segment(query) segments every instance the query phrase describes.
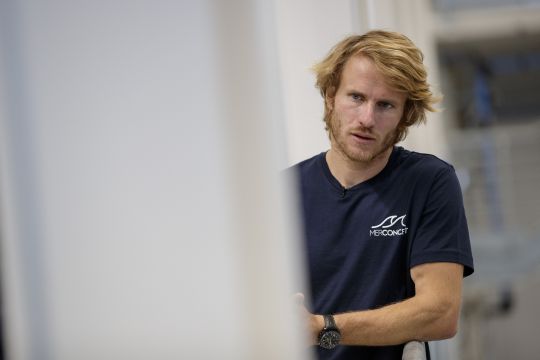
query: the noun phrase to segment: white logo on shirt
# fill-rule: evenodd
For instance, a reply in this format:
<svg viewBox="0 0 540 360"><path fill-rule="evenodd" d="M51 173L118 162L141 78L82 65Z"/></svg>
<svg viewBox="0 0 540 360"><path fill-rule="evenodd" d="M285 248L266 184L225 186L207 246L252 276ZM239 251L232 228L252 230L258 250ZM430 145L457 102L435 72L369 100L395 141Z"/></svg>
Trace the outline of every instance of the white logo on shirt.
<svg viewBox="0 0 540 360"><path fill-rule="evenodd" d="M377 225L371 227L370 236L391 236L402 235L406 234L408 229L405 224L404 219L405 221L406 214L398 217L397 215L392 215L385 218L382 222ZM402 228L397 228L393 227L398 223L398 220L401 224Z"/></svg>

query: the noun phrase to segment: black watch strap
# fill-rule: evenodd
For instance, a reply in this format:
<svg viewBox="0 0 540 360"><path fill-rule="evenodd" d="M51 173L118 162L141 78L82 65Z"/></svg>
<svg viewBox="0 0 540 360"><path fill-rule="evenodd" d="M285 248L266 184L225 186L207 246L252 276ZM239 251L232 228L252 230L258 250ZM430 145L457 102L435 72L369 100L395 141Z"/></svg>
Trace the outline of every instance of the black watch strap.
<svg viewBox="0 0 540 360"><path fill-rule="evenodd" d="M324 321L324 330L338 330L333 315L323 315Z"/></svg>

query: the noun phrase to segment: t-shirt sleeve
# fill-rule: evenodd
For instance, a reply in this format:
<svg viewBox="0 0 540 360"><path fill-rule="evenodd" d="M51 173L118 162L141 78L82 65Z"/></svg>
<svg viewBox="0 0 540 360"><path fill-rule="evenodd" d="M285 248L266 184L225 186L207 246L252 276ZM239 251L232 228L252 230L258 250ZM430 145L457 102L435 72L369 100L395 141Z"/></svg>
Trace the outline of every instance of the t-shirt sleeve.
<svg viewBox="0 0 540 360"><path fill-rule="evenodd" d="M474 270L472 254L467 223L460 186L454 169L450 167L439 172L432 183L421 213L417 230L412 240L410 264L410 268L424 263L441 262L452 262L464 265L464 277L472 274Z"/></svg>

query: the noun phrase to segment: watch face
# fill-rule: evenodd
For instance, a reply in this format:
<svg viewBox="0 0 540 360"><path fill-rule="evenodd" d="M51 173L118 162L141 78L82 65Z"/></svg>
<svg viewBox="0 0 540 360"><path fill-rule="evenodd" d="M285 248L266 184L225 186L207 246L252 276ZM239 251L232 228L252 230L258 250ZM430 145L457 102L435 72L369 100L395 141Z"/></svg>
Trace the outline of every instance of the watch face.
<svg viewBox="0 0 540 360"><path fill-rule="evenodd" d="M341 338L341 336L339 332L334 330L328 330L321 334L319 344L322 348L328 349L332 349L338 345Z"/></svg>

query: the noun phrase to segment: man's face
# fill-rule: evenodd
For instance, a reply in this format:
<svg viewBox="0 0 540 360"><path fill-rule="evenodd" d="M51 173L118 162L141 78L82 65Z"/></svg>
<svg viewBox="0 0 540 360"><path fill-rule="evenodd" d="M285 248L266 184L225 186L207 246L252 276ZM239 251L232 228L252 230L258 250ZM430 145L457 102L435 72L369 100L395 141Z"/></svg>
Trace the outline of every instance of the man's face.
<svg viewBox="0 0 540 360"><path fill-rule="evenodd" d="M358 55L350 58L345 65L341 77L341 83L333 98L326 99L331 110L329 130L332 148L352 161L368 163L383 153L395 144L397 133L396 129L402 117L406 100L406 94L395 90L388 86L383 76L369 58Z"/></svg>

